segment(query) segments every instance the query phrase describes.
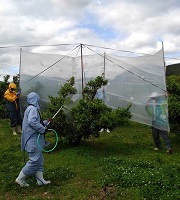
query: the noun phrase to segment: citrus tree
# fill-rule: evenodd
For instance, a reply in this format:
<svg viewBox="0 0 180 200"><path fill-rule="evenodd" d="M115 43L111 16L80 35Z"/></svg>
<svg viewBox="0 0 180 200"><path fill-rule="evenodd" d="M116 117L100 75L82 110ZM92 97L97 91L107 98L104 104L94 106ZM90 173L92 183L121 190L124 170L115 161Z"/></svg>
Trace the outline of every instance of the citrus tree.
<svg viewBox="0 0 180 200"><path fill-rule="evenodd" d="M77 101L78 102L73 102L71 98L77 91L74 86L75 81L73 77L66 82L60 89L57 97L49 96L50 101L46 109L43 113L43 117L47 118L51 116L62 106L64 107L52 122L50 127L54 129L58 132L59 136L65 139L64 141L69 144L75 146L79 145L82 138L88 139L93 136L98 138L101 128L107 128L111 130L117 126L122 126L127 125L130 118L131 118L131 114L129 110L131 106L130 105L126 108L119 108L114 110L105 105L102 99L96 98L97 91L103 86L107 85L108 81L101 76L97 76L94 80L90 80L85 86L82 92L82 98Z"/></svg>

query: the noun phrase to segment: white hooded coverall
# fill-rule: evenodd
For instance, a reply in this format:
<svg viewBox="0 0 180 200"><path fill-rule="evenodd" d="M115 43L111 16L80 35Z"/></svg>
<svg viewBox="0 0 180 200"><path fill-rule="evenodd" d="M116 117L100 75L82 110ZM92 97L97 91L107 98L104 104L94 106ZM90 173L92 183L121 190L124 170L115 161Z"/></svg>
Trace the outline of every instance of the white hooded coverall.
<svg viewBox="0 0 180 200"><path fill-rule="evenodd" d="M37 138L39 134L42 134L39 139L39 143L43 148L45 145L45 137L44 139L45 126L42 124L41 119L39 112L39 103L40 97L35 92L31 92L28 96L27 101L29 105L26 109L24 115L22 126L21 148L22 151L27 151L28 153L29 160L28 161L22 169L22 172L27 175L33 175L38 171L43 171L44 169L44 160L42 150L39 149L37 145Z"/></svg>

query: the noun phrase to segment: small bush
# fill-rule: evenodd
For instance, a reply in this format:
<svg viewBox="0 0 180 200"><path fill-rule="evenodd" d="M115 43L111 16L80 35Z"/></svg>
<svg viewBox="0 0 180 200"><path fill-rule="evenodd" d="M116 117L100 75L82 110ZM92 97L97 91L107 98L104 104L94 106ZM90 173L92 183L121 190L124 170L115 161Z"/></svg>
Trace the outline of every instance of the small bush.
<svg viewBox="0 0 180 200"><path fill-rule="evenodd" d="M82 99L74 103L71 100L71 96L77 92L74 86L74 77L67 81L67 83L63 85L58 93L58 97L49 97L50 101L46 110L43 115L43 116L47 118L57 111L61 106L65 106L53 121L51 125L53 129L57 131L61 137L65 139L65 142L73 146L78 146L82 138L88 139L92 136L99 138L99 131L103 128L108 128L111 130L118 126L123 126L128 124L128 120L131 118L131 114L129 110L130 106L126 108L118 108L117 110L113 110L104 104L103 100L95 98L98 89L107 84L107 80L102 77L98 76L95 80L90 80L86 85L82 93L83 95Z"/></svg>

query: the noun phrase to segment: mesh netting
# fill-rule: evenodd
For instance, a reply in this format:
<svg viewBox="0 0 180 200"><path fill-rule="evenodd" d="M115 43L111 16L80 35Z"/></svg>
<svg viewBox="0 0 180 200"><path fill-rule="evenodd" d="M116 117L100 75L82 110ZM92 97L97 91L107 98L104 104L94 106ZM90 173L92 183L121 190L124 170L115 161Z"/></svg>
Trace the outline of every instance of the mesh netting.
<svg viewBox="0 0 180 200"><path fill-rule="evenodd" d="M71 76L75 77L75 86L78 92L73 97L73 101L75 101L82 97L82 83L84 84L90 80L102 75L103 73L108 82L108 86L101 88L101 91L105 104L113 108L124 107L132 103L132 106L130 110L133 116L131 120L141 123L146 124L151 126L153 120L153 126L157 127L163 130L169 130L168 117L168 108L167 99L164 95L166 90L165 73L165 69L163 55L163 50L161 50L154 55L148 55L133 57L124 57L115 55L103 54L83 55L81 60L81 56L75 57L53 54L42 54L23 51L21 53L20 84L22 91L21 104L22 110L27 106L26 101L27 94L33 91L38 93L41 98L41 104L43 109L49 100L47 95L56 96L62 84L63 85ZM153 93L157 93L156 97L151 97Z"/></svg>

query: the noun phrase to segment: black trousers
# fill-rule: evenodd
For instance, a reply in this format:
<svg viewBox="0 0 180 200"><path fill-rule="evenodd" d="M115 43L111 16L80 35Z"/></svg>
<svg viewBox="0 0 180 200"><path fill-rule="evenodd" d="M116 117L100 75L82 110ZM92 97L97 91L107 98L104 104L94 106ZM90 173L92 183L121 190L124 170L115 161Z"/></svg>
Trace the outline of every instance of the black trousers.
<svg viewBox="0 0 180 200"><path fill-rule="evenodd" d="M11 123L11 127L15 127L16 125L20 125L21 127L21 123L22 123L20 110L12 110L14 111L9 111L9 116Z"/></svg>
<svg viewBox="0 0 180 200"><path fill-rule="evenodd" d="M162 149L162 143L160 139L160 135L162 137L166 146L166 150L167 149L171 148L170 140L168 136L168 132L163 130L158 129L154 127L152 127L152 132L153 138L155 145L158 149Z"/></svg>

